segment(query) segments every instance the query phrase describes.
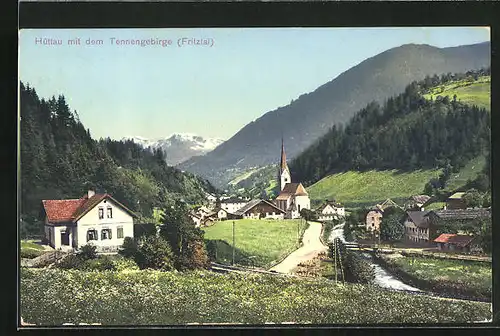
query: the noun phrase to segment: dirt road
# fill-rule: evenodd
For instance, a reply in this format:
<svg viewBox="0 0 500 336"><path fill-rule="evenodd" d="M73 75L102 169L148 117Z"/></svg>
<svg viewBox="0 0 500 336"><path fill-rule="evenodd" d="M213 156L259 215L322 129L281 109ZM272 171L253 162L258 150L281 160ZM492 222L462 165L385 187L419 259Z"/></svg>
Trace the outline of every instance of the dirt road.
<svg viewBox="0 0 500 336"><path fill-rule="evenodd" d="M321 229L322 227L321 223L313 222L309 222L309 227L304 233L302 243L303 241L303 246L292 253L279 264L274 266L269 270L284 273L290 273L300 263L312 259L320 253L324 251L327 251L327 247L322 244L320 240Z"/></svg>

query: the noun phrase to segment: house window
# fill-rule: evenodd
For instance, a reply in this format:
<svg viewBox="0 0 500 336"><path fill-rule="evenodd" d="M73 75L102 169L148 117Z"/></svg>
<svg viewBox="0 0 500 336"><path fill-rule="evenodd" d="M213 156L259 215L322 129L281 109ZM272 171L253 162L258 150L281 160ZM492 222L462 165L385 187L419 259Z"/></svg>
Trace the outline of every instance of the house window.
<svg viewBox="0 0 500 336"><path fill-rule="evenodd" d="M103 208L99 208L99 219L103 219L104 217L104 210Z"/></svg>
<svg viewBox="0 0 500 336"><path fill-rule="evenodd" d="M113 208L109 207L107 209L107 218L112 218L112 209Z"/></svg>
<svg viewBox="0 0 500 336"><path fill-rule="evenodd" d="M112 233L111 229L102 229L101 232L101 240L111 239L112 237Z"/></svg>
<svg viewBox="0 0 500 336"><path fill-rule="evenodd" d="M123 229L123 227L118 227L117 230L117 238L124 238Z"/></svg>
<svg viewBox="0 0 500 336"><path fill-rule="evenodd" d="M301 207L299 203L298 208L298 212L300 212Z"/></svg>
<svg viewBox="0 0 500 336"><path fill-rule="evenodd" d="M96 240L98 240L98 234L97 230L93 229L91 229L87 231L87 241Z"/></svg>

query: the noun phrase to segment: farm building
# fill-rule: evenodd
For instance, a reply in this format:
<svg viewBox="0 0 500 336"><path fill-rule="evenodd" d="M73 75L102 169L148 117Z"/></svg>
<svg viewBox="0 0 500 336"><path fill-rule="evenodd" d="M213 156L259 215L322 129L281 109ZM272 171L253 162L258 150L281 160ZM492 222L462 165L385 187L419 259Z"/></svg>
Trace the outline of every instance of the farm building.
<svg viewBox="0 0 500 336"><path fill-rule="evenodd" d="M414 210L421 210L424 206L430 199L431 197L427 195L414 195L416 196L412 196L406 201L405 206L405 208L409 210L413 209Z"/></svg>
<svg viewBox="0 0 500 336"><path fill-rule="evenodd" d="M465 209L467 208L465 203L463 199L463 197L465 193L463 192L456 192L447 199L447 204L446 208L451 210L460 209Z"/></svg>
<svg viewBox="0 0 500 336"><path fill-rule="evenodd" d="M235 212L234 215L240 218L263 219L284 219L285 211L279 208L270 202L266 200L260 199L249 201L243 208L242 208Z"/></svg>
<svg viewBox="0 0 500 336"><path fill-rule="evenodd" d="M470 252L479 251L480 249L478 239L475 237L470 235L448 234L442 234L433 241L437 244L438 249L442 251L449 251Z"/></svg>

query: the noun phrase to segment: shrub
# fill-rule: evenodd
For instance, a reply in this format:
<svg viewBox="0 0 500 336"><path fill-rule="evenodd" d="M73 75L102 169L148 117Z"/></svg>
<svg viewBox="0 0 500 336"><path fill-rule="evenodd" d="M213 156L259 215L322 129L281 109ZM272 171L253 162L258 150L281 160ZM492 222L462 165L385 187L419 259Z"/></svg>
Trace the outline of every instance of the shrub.
<svg viewBox="0 0 500 336"><path fill-rule="evenodd" d="M44 251L37 250L31 249L21 249L20 256L22 258L32 259L44 254Z"/></svg>
<svg viewBox="0 0 500 336"><path fill-rule="evenodd" d="M136 252L135 256L135 260L138 265L141 269L150 268L152 269L169 270L173 269L173 261L174 257L170 246L166 240L160 237L152 236L148 236L142 240L138 246L137 254Z"/></svg>
<svg viewBox="0 0 500 336"><path fill-rule="evenodd" d="M80 258L83 260L88 260L97 258L97 255L96 246L88 244L83 246L82 246L79 253L78 253Z"/></svg>
<svg viewBox="0 0 500 336"><path fill-rule="evenodd" d="M134 258L137 252L137 245L133 238L131 237L125 237L124 240L123 244L120 250L119 249L119 254L127 258Z"/></svg>
<svg viewBox="0 0 500 336"><path fill-rule="evenodd" d="M71 254L62 259L58 264L57 262L56 267L63 269L79 269L83 266L83 261L79 254Z"/></svg>
<svg viewBox="0 0 500 336"><path fill-rule="evenodd" d="M126 270L138 270L139 268L137 264L134 260L129 258L125 258L121 256L117 256L112 260L114 267L115 270L119 272Z"/></svg>
<svg viewBox="0 0 500 336"><path fill-rule="evenodd" d="M113 262L110 258L109 256L102 256L95 259L91 259L83 260L81 265L80 265L79 269L88 271L91 270L96 270L100 271L113 270L115 269L115 266Z"/></svg>

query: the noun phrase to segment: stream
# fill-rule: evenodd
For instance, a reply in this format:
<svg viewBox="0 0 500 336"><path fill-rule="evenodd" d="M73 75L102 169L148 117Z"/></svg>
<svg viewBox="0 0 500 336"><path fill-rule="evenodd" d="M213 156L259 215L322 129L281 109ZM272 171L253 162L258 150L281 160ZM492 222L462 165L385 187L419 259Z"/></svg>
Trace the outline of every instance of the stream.
<svg viewBox="0 0 500 336"><path fill-rule="evenodd" d="M417 288L408 285L397 279L389 273L379 265L374 262L371 256L367 253L362 253L361 256L365 258L371 265L374 269L375 277L374 283L380 287L398 290L417 292L421 292L421 290ZM330 243L333 239L338 238L344 243L346 243L343 230L344 224L339 224L332 229L332 232L329 238Z"/></svg>

